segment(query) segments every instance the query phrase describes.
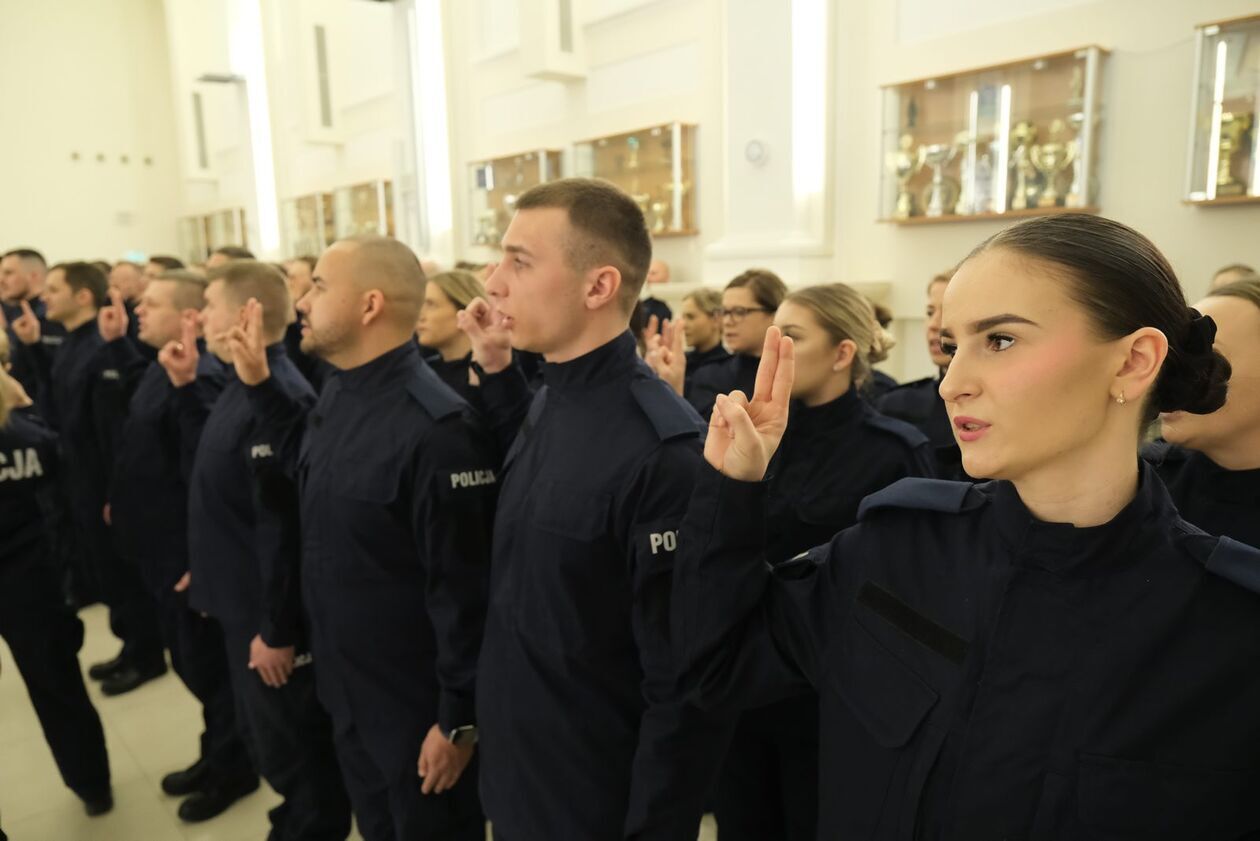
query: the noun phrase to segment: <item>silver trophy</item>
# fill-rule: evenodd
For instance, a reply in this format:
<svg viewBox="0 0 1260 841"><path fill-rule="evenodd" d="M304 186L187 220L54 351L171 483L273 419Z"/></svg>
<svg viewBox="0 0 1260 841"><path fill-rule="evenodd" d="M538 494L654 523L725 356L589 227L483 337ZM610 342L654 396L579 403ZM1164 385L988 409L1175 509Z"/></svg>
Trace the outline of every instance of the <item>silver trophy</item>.
<svg viewBox="0 0 1260 841"><path fill-rule="evenodd" d="M943 144L939 143L919 147L919 160L921 164L932 168L933 173L932 180L925 189L923 195L925 207L925 215L929 217L938 217L944 215L947 209L952 210L958 197L959 189L957 182L944 175L944 168L954 159L958 149L953 143Z"/></svg>

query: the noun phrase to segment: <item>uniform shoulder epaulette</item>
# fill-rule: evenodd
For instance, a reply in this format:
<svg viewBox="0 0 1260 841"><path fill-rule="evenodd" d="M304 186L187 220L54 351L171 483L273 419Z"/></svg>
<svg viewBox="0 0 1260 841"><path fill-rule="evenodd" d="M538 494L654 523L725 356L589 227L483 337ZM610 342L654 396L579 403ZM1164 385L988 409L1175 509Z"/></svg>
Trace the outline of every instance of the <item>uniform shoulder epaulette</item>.
<svg viewBox="0 0 1260 841"><path fill-rule="evenodd" d="M1260 594L1260 549L1251 546L1227 537L1220 537L1204 563L1207 570L1255 594Z"/></svg>
<svg viewBox="0 0 1260 841"><path fill-rule="evenodd" d="M462 412L467 403L445 383L428 366L417 368L416 374L407 381L406 390L432 419L437 420Z"/></svg>
<svg viewBox="0 0 1260 841"><path fill-rule="evenodd" d="M866 497L859 506L858 521L863 520L874 511L888 509L902 509L923 510L955 514L984 503L984 498L970 483L913 477L902 479L883 489Z"/></svg>
<svg viewBox="0 0 1260 841"><path fill-rule="evenodd" d="M904 421L884 415L876 411L866 411L863 420L866 425L891 434L898 438L911 447L916 447L929 443L929 439L916 427Z"/></svg>
<svg viewBox="0 0 1260 841"><path fill-rule="evenodd" d="M1158 466L1167 462L1179 462L1187 460L1188 452L1182 448L1163 440L1158 440L1145 445L1141 449L1141 457L1146 461Z"/></svg>
<svg viewBox="0 0 1260 841"><path fill-rule="evenodd" d="M636 401L643 410L662 441L685 436L698 436L704 427L704 423L694 408L677 395L669 385L659 378L643 376L634 378L631 383L631 391Z"/></svg>

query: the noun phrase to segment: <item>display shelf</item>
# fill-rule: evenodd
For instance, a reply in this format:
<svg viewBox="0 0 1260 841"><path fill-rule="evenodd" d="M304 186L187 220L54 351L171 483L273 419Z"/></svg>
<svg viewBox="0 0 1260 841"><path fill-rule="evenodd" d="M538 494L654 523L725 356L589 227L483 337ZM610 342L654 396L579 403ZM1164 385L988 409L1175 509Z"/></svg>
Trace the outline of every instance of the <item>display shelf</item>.
<svg viewBox="0 0 1260 841"><path fill-rule="evenodd" d="M696 211L696 125L673 122L591 139L575 144L574 166L576 175L603 178L617 185L634 199L644 214L649 229L655 237L696 236L699 232Z"/></svg>
<svg viewBox="0 0 1260 841"><path fill-rule="evenodd" d="M1260 98L1260 15L1200 25L1195 32L1195 74L1188 149L1185 202L1200 206L1226 206L1250 203L1260 197L1260 133L1257 129L1257 103Z"/></svg>

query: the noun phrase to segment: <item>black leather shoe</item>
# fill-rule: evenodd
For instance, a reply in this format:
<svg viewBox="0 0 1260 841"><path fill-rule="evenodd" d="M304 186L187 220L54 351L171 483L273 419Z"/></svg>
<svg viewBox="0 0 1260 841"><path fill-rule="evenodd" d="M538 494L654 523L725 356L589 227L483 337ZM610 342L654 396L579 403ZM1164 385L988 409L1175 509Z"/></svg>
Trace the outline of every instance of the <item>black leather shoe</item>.
<svg viewBox="0 0 1260 841"><path fill-rule="evenodd" d="M256 791L259 787L259 780L257 776L249 776L231 780L212 782L202 791L192 794L180 804L178 811L179 819L189 823L196 823L212 819L223 812L238 800Z"/></svg>
<svg viewBox="0 0 1260 841"><path fill-rule="evenodd" d="M107 791L103 794L83 797L84 806L86 814L90 817L94 817L103 815L111 811L114 805L111 791Z"/></svg>
<svg viewBox="0 0 1260 841"><path fill-rule="evenodd" d="M113 659L91 665L88 670L88 677L94 680L102 681L113 676L128 664L121 653Z"/></svg>
<svg viewBox="0 0 1260 841"><path fill-rule="evenodd" d="M127 693L137 688L146 682L161 676L166 673L167 669L165 662L157 665L141 669L128 665L102 682L101 687L102 693L107 696L115 696Z"/></svg>
<svg viewBox="0 0 1260 841"><path fill-rule="evenodd" d="M161 787L164 793L174 796L185 796L201 790L209 772L209 765L204 759L200 759L184 770L169 773L162 778Z"/></svg>

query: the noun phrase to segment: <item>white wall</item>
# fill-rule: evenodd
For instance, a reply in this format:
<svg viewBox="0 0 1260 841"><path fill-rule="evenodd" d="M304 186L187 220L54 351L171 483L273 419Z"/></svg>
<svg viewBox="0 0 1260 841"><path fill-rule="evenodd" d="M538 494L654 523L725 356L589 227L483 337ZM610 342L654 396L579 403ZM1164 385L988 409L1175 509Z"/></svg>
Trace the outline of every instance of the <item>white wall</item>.
<svg viewBox="0 0 1260 841"><path fill-rule="evenodd" d="M50 260L120 258L130 251L169 252L175 248L178 165L174 132L162 0L61 0L40 3L0 0L0 106L5 111L0 136L0 248L31 245L43 251Z"/></svg>
<svg viewBox="0 0 1260 841"><path fill-rule="evenodd" d="M1182 206L1193 73L1193 31L1196 24L1260 12L1258 0L1022 0L1019 4L989 0L863 0L840 4L837 39L837 132L838 278L847 281L892 281L902 343L888 369L906 376L925 376L931 369L920 335L924 287L932 275L956 263L976 244L1005 226L999 222L969 222L901 227L876 222L879 194L881 85L1097 43L1113 50L1104 67L1100 203L1103 214L1142 230L1163 250L1179 273L1191 302L1203 293L1216 266L1238 261L1260 266L1260 206L1202 208Z"/></svg>

